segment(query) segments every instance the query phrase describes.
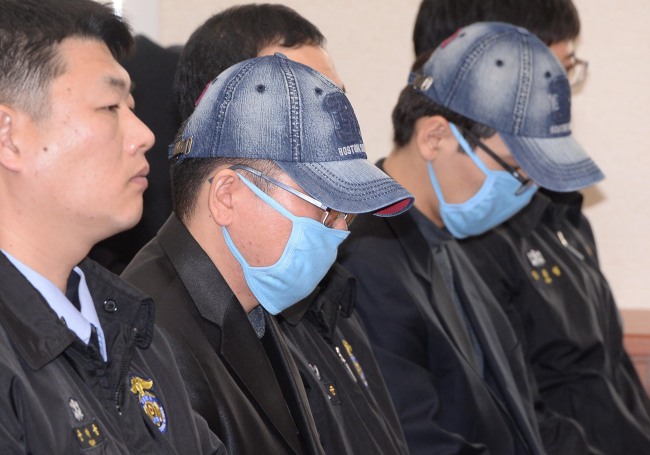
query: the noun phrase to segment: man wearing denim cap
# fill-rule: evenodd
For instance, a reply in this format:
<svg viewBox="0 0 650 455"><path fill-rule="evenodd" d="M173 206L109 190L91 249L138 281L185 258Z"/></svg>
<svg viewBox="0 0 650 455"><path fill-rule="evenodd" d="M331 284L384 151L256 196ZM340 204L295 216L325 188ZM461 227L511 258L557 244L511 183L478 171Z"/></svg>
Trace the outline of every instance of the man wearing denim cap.
<svg viewBox="0 0 650 455"><path fill-rule="evenodd" d="M500 226L483 235L462 240L461 246L504 309L524 349L525 357L532 369L540 402L536 407L548 417L540 420L540 430L545 447L551 453L587 453L589 445L607 454L640 453L650 450L650 402L623 342L623 331L617 306L612 290L599 265L597 245L589 221L582 212L583 196L578 192L555 192L541 188L525 208ZM481 20L497 20L523 26L544 41L565 68L575 94L586 76L587 63L577 58L574 45L580 34L580 18L572 0L537 0L530 2L512 2L508 0L422 0L413 34L416 53L435 47L460 27Z"/></svg>
<svg viewBox="0 0 650 455"><path fill-rule="evenodd" d="M454 239L478 235L498 225L526 205L536 190L536 184L550 186L557 190L568 190L601 179L600 171L570 136L570 89L563 68L543 43L522 28L496 23L483 23L466 27L443 43L427 61L427 54L416 62L410 84L403 90L394 111L395 148L379 166L416 196L415 209L391 220L358 219L339 259L358 279L358 306L400 417L411 453L543 453L523 353L504 313ZM366 267L383 259L385 265L379 269Z"/></svg>
<svg viewBox="0 0 650 455"><path fill-rule="evenodd" d="M296 366L273 316L310 294L336 258L337 247L347 236L347 223L354 214L369 212L382 216L396 215L410 207L413 198L401 186L367 161L356 117L344 93L329 80L308 67L278 55L249 59L224 71L208 87L170 149L173 158L172 179L176 210L155 239L138 254L125 272L131 281L154 295L158 304L158 317L177 353L180 366L193 378L189 394L206 398L205 406L197 409L208 421L219 421L227 447L236 452L301 453L323 453L322 447ZM176 205L178 195L190 195L191 204Z"/></svg>
<svg viewBox="0 0 650 455"><path fill-rule="evenodd" d="M303 383L320 440L327 453L339 455L364 453L397 455L408 451L398 418L359 317L354 308L356 300L356 280L339 263L334 263L312 294L275 316ZM212 16L196 29L185 44L176 75L175 92L183 117L189 117L206 85L227 68L246 59L280 52L290 59L313 68L342 89L343 83L325 46L325 38L315 25L287 6L276 4L243 4L228 8ZM217 401L194 395L193 405L209 416L208 423L219 434L227 433L227 428L219 419ZM183 373L186 385L192 391L196 382L204 381L203 376L186 369ZM176 192L177 206L188 204ZM183 329L174 325L175 331Z"/></svg>

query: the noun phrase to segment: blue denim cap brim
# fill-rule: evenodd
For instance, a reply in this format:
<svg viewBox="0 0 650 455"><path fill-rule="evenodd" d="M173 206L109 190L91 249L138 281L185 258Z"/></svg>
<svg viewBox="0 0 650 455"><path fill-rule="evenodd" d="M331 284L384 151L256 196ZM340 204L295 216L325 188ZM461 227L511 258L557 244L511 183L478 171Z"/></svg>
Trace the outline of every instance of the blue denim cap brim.
<svg viewBox="0 0 650 455"><path fill-rule="evenodd" d="M340 212L349 213L372 213L378 216L395 216L405 211L411 207L414 201L413 196L394 180L365 158L348 160L308 163L300 163L275 161L293 180L313 197L327 206Z"/></svg>
<svg viewBox="0 0 650 455"><path fill-rule="evenodd" d="M572 136L548 138L532 138L499 133L519 165L535 183L542 187L555 191L562 192L574 191L586 188L604 179L604 174Z"/></svg>

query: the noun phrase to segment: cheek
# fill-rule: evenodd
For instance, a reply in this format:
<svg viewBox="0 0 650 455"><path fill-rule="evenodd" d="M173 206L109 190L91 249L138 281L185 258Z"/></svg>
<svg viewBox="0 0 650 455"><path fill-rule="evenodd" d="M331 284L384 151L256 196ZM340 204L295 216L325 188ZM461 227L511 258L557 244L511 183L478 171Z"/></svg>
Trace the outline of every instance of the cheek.
<svg viewBox="0 0 650 455"><path fill-rule="evenodd" d="M229 230L233 238L239 250L249 264L256 267L269 266L277 262L282 255L291 233L292 227L292 222L269 206L261 205L254 210L247 211L250 215L238 220L238 225L243 226L238 229L233 226Z"/></svg>
<svg viewBox="0 0 650 455"><path fill-rule="evenodd" d="M459 156L452 167L450 165L445 174L444 179L446 186L443 186L443 194L447 203L454 204L459 204L465 202L477 193L485 180L485 175L476 165L471 159L465 156Z"/></svg>
<svg viewBox="0 0 650 455"><path fill-rule="evenodd" d="M482 173L478 176L470 176L466 174L461 184L455 194L455 197L446 202L459 204L465 202L477 194L481 187L486 177Z"/></svg>

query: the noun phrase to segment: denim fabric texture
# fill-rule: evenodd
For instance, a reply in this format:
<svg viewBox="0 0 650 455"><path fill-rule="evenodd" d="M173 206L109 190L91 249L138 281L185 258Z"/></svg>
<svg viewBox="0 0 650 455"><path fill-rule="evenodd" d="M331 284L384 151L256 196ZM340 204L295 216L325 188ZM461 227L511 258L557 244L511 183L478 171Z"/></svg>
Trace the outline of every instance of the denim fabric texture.
<svg viewBox="0 0 650 455"><path fill-rule="evenodd" d="M346 213L362 213L371 212L381 216L397 215L412 206L413 197L396 182L367 160L358 122L351 105L344 93L328 79L313 69L288 59L281 54L245 60L224 71L207 88L201 97L194 112L186 124L180 140L170 146L170 156L177 159L223 157L273 160L309 195L331 208Z"/></svg>
<svg viewBox="0 0 650 455"><path fill-rule="evenodd" d="M590 186L604 178L603 173L572 136L570 124L571 116L571 90L564 68L543 42L525 29L508 24L486 22L473 24L458 31L439 46L425 64L421 77L411 74L409 82L420 81L415 86L435 102L459 114L497 130L521 167L538 185L556 191L573 191Z"/></svg>

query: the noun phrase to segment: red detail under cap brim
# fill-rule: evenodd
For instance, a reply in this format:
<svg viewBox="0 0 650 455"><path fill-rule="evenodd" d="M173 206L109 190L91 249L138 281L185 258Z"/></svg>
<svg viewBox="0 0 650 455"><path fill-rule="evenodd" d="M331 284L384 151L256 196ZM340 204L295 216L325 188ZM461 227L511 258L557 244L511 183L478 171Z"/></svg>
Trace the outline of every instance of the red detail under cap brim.
<svg viewBox="0 0 650 455"><path fill-rule="evenodd" d="M374 215L379 216L392 216L397 215L403 212L410 207L413 200L411 198L407 198L389 206L383 208L375 212L374 211Z"/></svg>

